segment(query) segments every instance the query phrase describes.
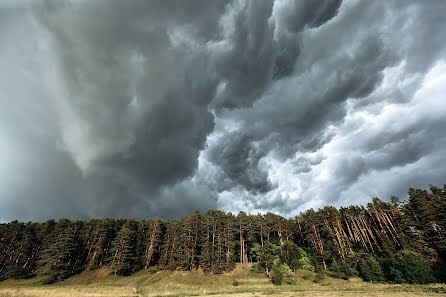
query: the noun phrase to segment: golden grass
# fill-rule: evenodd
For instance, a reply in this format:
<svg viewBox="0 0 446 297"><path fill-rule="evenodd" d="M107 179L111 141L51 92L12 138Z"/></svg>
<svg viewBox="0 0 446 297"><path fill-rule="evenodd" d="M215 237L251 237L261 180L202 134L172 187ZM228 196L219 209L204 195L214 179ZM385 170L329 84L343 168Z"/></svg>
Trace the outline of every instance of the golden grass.
<svg viewBox="0 0 446 297"><path fill-rule="evenodd" d="M40 285L38 279L22 280L7 280L0 283L0 297L47 297L58 296L62 297L69 296L139 296L143 297L156 296L243 296L247 297L272 295L279 296L390 296L394 297L411 296L444 296L446 285L408 285L374 284L365 282L358 278L353 278L349 280L341 280L328 277L320 283L314 283L314 273L307 271L297 271L294 279L295 284L285 284L281 286L275 286L264 275L251 273L248 267L244 268L238 267L232 272L219 275L206 274L200 271L184 272L159 271L159 272L142 271L127 277L109 275L105 269L85 272L58 283L50 285ZM232 284L237 280L238 286Z"/></svg>

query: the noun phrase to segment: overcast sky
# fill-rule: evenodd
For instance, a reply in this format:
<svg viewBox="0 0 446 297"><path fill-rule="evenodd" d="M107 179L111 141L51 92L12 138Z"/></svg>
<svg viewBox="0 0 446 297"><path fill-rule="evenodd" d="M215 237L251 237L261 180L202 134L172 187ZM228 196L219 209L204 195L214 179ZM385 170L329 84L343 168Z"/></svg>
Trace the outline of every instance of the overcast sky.
<svg viewBox="0 0 446 297"><path fill-rule="evenodd" d="M387 0L317 0L238 1L182 0L136 1L108 0L36 1L0 0L0 221L58 218L127 217L143 218L157 216L168 219L184 216L197 209L203 212L210 208L254 213L270 211L289 217L311 208L365 204L375 195L387 201L392 194L406 200L408 187L427 188L430 183L441 187L446 180L446 0Z"/></svg>

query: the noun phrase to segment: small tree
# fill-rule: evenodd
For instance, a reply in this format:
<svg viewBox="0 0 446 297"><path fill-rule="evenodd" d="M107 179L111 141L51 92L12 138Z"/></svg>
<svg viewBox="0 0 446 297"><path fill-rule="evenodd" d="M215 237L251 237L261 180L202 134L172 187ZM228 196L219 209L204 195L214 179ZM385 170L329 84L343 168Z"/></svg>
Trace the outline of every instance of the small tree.
<svg viewBox="0 0 446 297"><path fill-rule="evenodd" d="M317 275L316 273L314 281L315 283L319 283L321 282L325 279L326 275L324 267L320 266L322 265L317 265L316 269Z"/></svg>
<svg viewBox="0 0 446 297"><path fill-rule="evenodd" d="M367 255L367 256L360 259L358 264L361 277L366 281L373 282L380 282L385 281L384 273L380 264L375 258L375 257L371 255Z"/></svg>
<svg viewBox="0 0 446 297"><path fill-rule="evenodd" d="M300 248L294 243L287 241L286 240L282 246L281 245L281 250L280 259L290 267L293 271L294 273L297 268L301 268L300 265L300 260L302 256L303 250Z"/></svg>
<svg viewBox="0 0 446 297"><path fill-rule="evenodd" d="M274 247L270 242L266 242L260 254L260 258L259 256L260 262L264 265L265 265L266 273L269 277L269 271L272 267L274 262L275 257L274 252Z"/></svg>
<svg viewBox="0 0 446 297"><path fill-rule="evenodd" d="M353 276L357 275L357 271L348 265L346 262L342 261L341 262L337 261L333 261L333 262L330 267L331 272L333 273L332 275L337 278L346 279Z"/></svg>
<svg viewBox="0 0 446 297"><path fill-rule="evenodd" d="M273 284L278 285L282 285L283 281L283 274L278 266L274 266L271 273L271 276Z"/></svg>

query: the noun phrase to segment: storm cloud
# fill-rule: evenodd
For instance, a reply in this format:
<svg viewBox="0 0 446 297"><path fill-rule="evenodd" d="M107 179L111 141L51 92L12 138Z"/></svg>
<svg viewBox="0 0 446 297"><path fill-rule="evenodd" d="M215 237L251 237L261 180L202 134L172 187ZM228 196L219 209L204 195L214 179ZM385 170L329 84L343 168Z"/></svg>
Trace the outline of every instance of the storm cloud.
<svg viewBox="0 0 446 297"><path fill-rule="evenodd" d="M139 218L156 216L174 218L199 210L217 208L229 211L274 212L291 217L311 207L363 204L376 195L387 200L392 194L404 199L408 188L446 183L446 139L446 41L442 36L446 32L445 1L366 1L362 0L190 1L68 1L3 1L0 5L0 65L3 70L0 75L0 220L42 220L50 218L133 217Z"/></svg>

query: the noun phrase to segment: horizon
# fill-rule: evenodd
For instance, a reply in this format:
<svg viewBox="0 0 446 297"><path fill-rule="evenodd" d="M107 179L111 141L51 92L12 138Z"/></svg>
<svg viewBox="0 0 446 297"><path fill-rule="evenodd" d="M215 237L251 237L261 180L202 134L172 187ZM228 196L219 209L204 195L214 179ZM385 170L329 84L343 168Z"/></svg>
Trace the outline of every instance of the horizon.
<svg viewBox="0 0 446 297"><path fill-rule="evenodd" d="M226 211L218 209L208 209L204 211L201 211L197 209L193 210L189 213L180 217L172 218L165 218L157 216L136 218L134 217L102 217L80 218L59 217L53 218L48 218L44 220L26 221L17 220L7 221L0 221L0 224L8 224L15 222L27 224L30 223L45 223L52 220L58 223L62 220L89 222L93 220L133 220L139 222L146 220L159 219L164 222L170 222L183 219L190 216L196 212L198 212L201 216L205 216L208 211L221 211L226 215L231 214L237 217L240 213L244 213L249 216L264 216L268 214L272 214L278 216L287 220L291 220L299 218L305 215L310 209L317 213L328 207L329 208L333 208L339 211L347 209L351 207L363 207L368 210L369 205L374 203L375 199L393 206L393 201L391 200L393 197L397 198L398 208L402 207L409 202L410 195L409 198L401 200L399 197L393 196L388 199L382 199L378 197L371 197L369 201L365 204L352 204L338 207L330 205L325 205L316 209L310 208L304 211L303 211L292 217L288 216L283 216L278 213L270 212L259 212L255 213L240 211L236 212ZM428 189L414 189L417 190L425 191L430 194L433 192ZM439 189L442 188L434 185L429 185ZM442 186L446 190L446 183Z"/></svg>

